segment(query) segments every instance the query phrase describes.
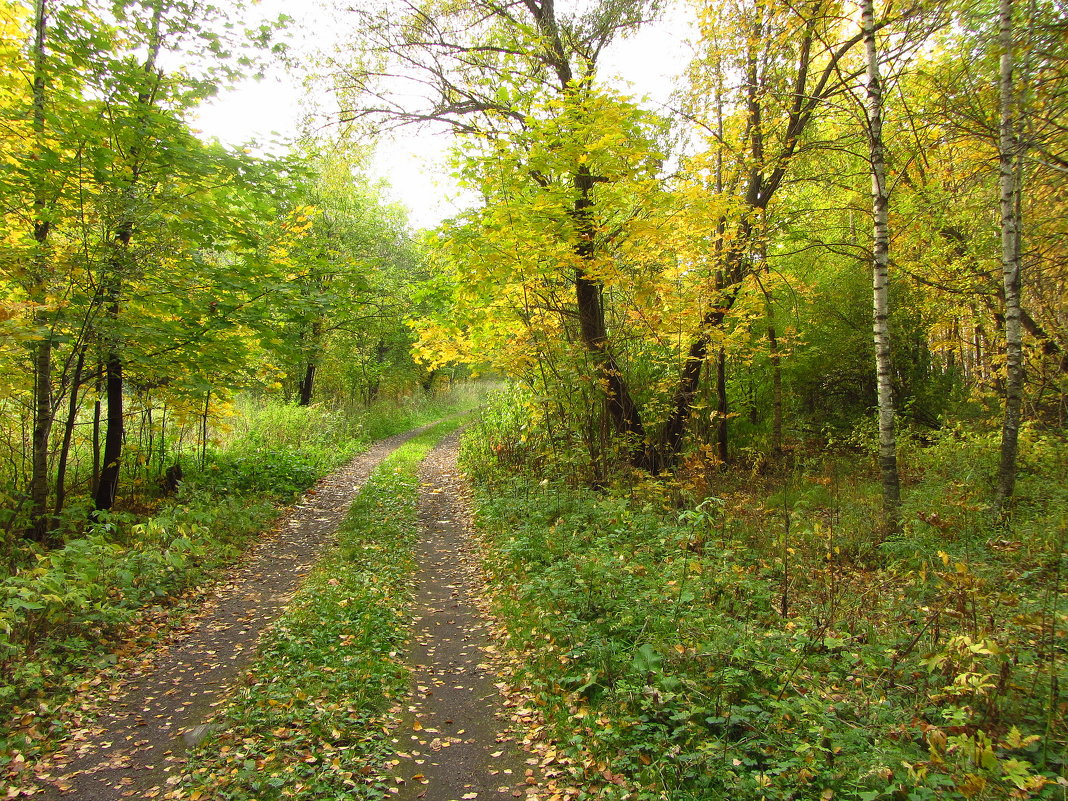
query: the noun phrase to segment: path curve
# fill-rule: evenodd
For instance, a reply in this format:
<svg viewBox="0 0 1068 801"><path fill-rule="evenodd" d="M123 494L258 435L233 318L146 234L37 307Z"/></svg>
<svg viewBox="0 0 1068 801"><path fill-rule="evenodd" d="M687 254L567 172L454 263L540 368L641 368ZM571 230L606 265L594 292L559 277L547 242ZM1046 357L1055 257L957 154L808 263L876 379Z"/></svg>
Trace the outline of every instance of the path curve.
<svg viewBox="0 0 1068 801"><path fill-rule="evenodd" d="M33 797L59 801L102 801L161 798L180 778L185 750L207 734L205 722L215 707L224 702L233 680L255 654L255 645L263 629L280 615L295 589L333 536L357 493L375 467L397 447L427 427L384 439L321 481L276 522L274 530L259 542L207 603L189 629L176 643L162 650L140 674L130 679L102 712L90 734L74 740L36 767L38 793Z"/></svg>
<svg viewBox="0 0 1068 801"><path fill-rule="evenodd" d="M391 780L397 790L396 801L501 801L540 796L540 789L534 766L539 761L521 750L508 732L510 718L500 691L502 668L491 622L480 609L479 599L483 586L481 556L473 540L465 486L456 464L459 433L446 437L421 465L419 501L420 540L416 555L421 568L416 577L411 652L413 688L393 737L397 760Z"/></svg>

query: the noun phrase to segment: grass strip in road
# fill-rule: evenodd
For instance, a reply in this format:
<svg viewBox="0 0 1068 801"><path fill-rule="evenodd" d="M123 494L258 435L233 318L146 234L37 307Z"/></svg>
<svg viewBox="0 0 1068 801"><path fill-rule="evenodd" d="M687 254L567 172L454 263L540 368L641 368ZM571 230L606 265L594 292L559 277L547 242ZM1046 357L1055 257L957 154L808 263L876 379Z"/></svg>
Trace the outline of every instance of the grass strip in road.
<svg viewBox="0 0 1068 801"><path fill-rule="evenodd" d="M297 593L286 612L261 640L259 657L235 692L233 700L216 718L221 733L207 739L193 752L184 781L168 797L208 801L243 799L341 799L382 798L387 792L374 779L390 750L384 715L389 706L408 692L409 672L402 651L408 636L407 608L410 602L417 528L418 465L435 444L464 421L454 419L445 421L398 448L373 472L338 531L338 546L327 552Z"/></svg>

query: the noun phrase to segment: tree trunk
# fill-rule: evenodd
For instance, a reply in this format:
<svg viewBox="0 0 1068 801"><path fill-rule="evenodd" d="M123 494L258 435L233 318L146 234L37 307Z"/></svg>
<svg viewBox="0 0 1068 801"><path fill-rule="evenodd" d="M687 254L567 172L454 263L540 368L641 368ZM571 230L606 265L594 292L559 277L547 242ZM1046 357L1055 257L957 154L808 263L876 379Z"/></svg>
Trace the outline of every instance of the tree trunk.
<svg viewBox="0 0 1068 801"><path fill-rule="evenodd" d="M627 447L631 449L631 460L638 466L645 467L645 430L625 379L611 351L605 322L601 284L587 276L581 263L590 260L594 254L594 229L591 210L593 203L589 196L590 191L598 180L585 165L577 170L574 181L579 194L575 201L573 216L580 239L574 249L581 261L575 272L576 301L581 339L587 351L593 359L598 380L602 383L605 395L605 408L614 432L627 438Z"/></svg>
<svg viewBox="0 0 1068 801"><path fill-rule="evenodd" d="M321 358L322 344L322 321L315 317L312 322L309 336L310 342L308 361L298 387L298 406L310 406L314 392L314 383Z"/></svg>
<svg viewBox="0 0 1068 801"><path fill-rule="evenodd" d="M729 460L729 453L728 400L726 386L726 348L720 347L718 352L716 366L717 416L717 451L721 467L725 467Z"/></svg>
<svg viewBox="0 0 1068 801"><path fill-rule="evenodd" d="M119 230L112 246L105 280L107 301L106 315L113 328L107 335L107 347L104 367L105 373L105 389L107 405L106 427L102 457L102 467L95 492L94 505L96 510L108 510L112 508L117 494L122 452L125 435L123 364L117 328L121 312L122 278L133 229L132 223L125 222Z"/></svg>
<svg viewBox="0 0 1068 801"><path fill-rule="evenodd" d="M105 386L107 405L107 423L102 456L102 468L99 475L94 501L95 510L108 510L112 508L116 497L119 477L122 449L125 434L124 427L123 394L123 365L117 350L113 347L109 353L105 368ZM118 314L117 302L108 311L115 318Z"/></svg>
<svg viewBox="0 0 1068 801"><path fill-rule="evenodd" d="M167 404L165 400L161 410L161 421L159 437L160 449L159 448L158 462L161 466L165 463L166 457Z"/></svg>
<svg viewBox="0 0 1068 801"><path fill-rule="evenodd" d="M51 434L54 418L52 403L52 381L51 370L52 348L47 336L34 346L34 423L33 427L30 490L32 515L31 538L39 543L48 540L49 519L48 514L49 480L48 459ZM39 311L35 316L35 321L39 326L47 323L46 316Z"/></svg>
<svg viewBox="0 0 1068 801"><path fill-rule="evenodd" d="M999 14L1000 45L1001 49L999 84L999 174L1003 288L1004 294L1004 321L1006 352L1005 404L995 505L999 513L1004 513L1011 502L1015 490L1016 464L1024 382L1021 309L1020 303L1021 275L1020 244L1021 236L1020 213L1020 186L1017 179L1021 152L1017 129L1014 81L1013 0L1001 0Z"/></svg>
<svg viewBox="0 0 1068 801"><path fill-rule="evenodd" d="M125 435L123 403L124 380L121 347L117 330L109 332L106 360L107 426L102 459L103 463L94 500L95 510L107 510L112 508L116 497ZM141 174L140 147L131 147L128 155L130 175L122 197L122 206L110 252L107 278L108 316L113 327L117 329L120 316L124 273L129 265L129 250L135 227L130 200ZM147 56L142 68L147 84L138 92L136 103L142 114L138 121L138 128L143 128L148 117L148 106L154 93L148 87L149 82L160 79L156 72L156 63L162 44L161 28L164 2L159 0L153 9L152 26Z"/></svg>
<svg viewBox="0 0 1068 801"><path fill-rule="evenodd" d="M435 369L430 369L421 381L421 388L425 394L430 394L434 386L434 382L438 371Z"/></svg>
<svg viewBox="0 0 1068 801"><path fill-rule="evenodd" d="M64 429L55 482L55 488L56 496L53 516L58 517L63 510L65 502L65 484L66 472L71 444L79 406L79 391L81 386L84 367L85 351L84 346L79 350L73 377L71 383L67 418Z"/></svg>
<svg viewBox="0 0 1068 801"><path fill-rule="evenodd" d="M146 477L151 473L154 457L155 440L154 436L155 432L154 426L152 398L148 391L144 395L147 408L145 410L143 416L143 423L147 430L148 434L148 442L144 450L145 455L143 461Z"/></svg>
<svg viewBox="0 0 1068 801"><path fill-rule="evenodd" d="M93 410L92 437L92 452L91 493L95 496L99 484L101 468L101 442L100 438L101 432L102 405L100 399L102 391L101 379L103 372L103 365L98 364L95 385L96 397L94 401Z"/></svg>
<svg viewBox="0 0 1068 801"><path fill-rule="evenodd" d="M102 466L94 497L95 510L108 510L112 508L117 494L122 452L125 436L123 364L117 328L121 312L122 278L126 265L126 258L133 233L133 224L125 220L120 226L111 248L107 269L105 290L107 299L106 315L113 329L107 335L105 365L105 389L107 404L106 429L102 457Z"/></svg>
<svg viewBox="0 0 1068 801"><path fill-rule="evenodd" d="M31 516L30 537L38 543L48 540L49 452L50 437L54 419L52 392L52 341L49 333L33 345L33 426L31 442L31 471L30 484ZM34 313L34 323L39 328L48 328L49 316L46 311L49 262L47 250L51 224L47 217L48 199L42 173L35 173L33 208L34 217L33 226L34 251L31 260L28 298L39 307ZM48 14L47 0L36 0L34 7L35 34L33 48L34 74L32 84L32 122L35 140L34 163L43 162L47 82L46 77Z"/></svg>
<svg viewBox="0 0 1068 801"><path fill-rule="evenodd" d="M299 384L298 395L298 406L309 406L312 400L314 385L314 381L318 364L313 360L307 363L303 376Z"/></svg>
<svg viewBox="0 0 1068 801"><path fill-rule="evenodd" d="M783 445L783 419L782 386L781 355L779 349L776 331L774 324L769 324L768 331L770 360L772 367L773 392L772 447L773 453L781 454Z"/></svg>
<svg viewBox="0 0 1068 801"><path fill-rule="evenodd" d="M208 422L210 411L210 400L212 392L208 390L205 396L205 400L201 420L200 443L201 447L200 460L200 467L202 471L206 468L206 455L208 440Z"/></svg>
<svg viewBox="0 0 1068 801"><path fill-rule="evenodd" d="M876 359L879 429L879 461L882 478L884 518L887 529L894 532L899 525L900 507L900 486L896 454L896 438L892 389L892 368L888 322L888 251L889 247L888 202L882 126L883 100L875 33L874 0L862 0L862 22L867 55L867 104L872 175L872 193L874 228L873 267L873 329Z"/></svg>
<svg viewBox="0 0 1068 801"><path fill-rule="evenodd" d="M949 336L952 346L946 351L946 363L945 365L946 373L956 378L955 374L957 370L957 353L960 341L959 322L959 318L954 318L952 322Z"/></svg>

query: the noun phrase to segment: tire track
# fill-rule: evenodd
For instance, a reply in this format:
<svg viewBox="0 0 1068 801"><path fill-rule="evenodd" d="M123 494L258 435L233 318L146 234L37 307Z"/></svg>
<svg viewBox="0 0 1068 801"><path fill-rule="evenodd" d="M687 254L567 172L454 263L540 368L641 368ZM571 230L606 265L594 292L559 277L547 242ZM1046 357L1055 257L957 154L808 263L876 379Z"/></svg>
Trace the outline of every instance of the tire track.
<svg viewBox="0 0 1068 801"><path fill-rule="evenodd" d="M462 480L456 465L458 434L449 435L427 458L420 469L419 511L421 536L417 552L420 568L416 581L412 637L413 691L392 739L396 750L393 778L399 801L502 801L541 795L532 765L538 761L521 751L508 732L510 718L500 693L496 649L490 622L479 609L478 598L482 585L480 557L472 539Z"/></svg>

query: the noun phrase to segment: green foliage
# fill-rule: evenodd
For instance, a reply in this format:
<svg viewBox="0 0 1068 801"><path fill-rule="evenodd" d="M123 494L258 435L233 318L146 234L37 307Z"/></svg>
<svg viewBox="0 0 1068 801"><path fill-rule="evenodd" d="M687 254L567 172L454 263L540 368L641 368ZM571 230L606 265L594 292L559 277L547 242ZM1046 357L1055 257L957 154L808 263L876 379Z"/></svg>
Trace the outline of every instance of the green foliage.
<svg viewBox="0 0 1068 801"><path fill-rule="evenodd" d="M479 521L488 539L493 582L512 647L524 656L523 674L558 741L568 744L574 767L570 783L590 793L609 776L598 798L699 799L895 799L1056 797L1055 781L1068 769L1068 734L1061 713L1068 667L1053 644L1064 628L1066 486L1063 442L1028 433L1025 460L1037 481L1025 488L1009 530L992 528L980 462L996 449L996 437L946 433L945 442L905 450L906 469L920 474L906 498L906 525L900 535L876 548L878 483L866 457L823 452L798 459L796 468L768 475L716 472L712 494L696 505L684 470L676 481L634 482L617 492L594 492L526 468L527 453L501 454L523 438L515 409L488 413L493 422L463 444L466 470L479 481Z"/></svg>
<svg viewBox="0 0 1068 801"><path fill-rule="evenodd" d="M346 410L320 405L303 406L246 400L242 404L233 428L225 435L224 446L209 453L206 468L191 476L190 487L222 495L234 493L269 492L284 499L304 490L320 477L356 454L364 444L471 409L494 386L490 383L464 383L432 395L415 394L402 401L381 401L369 408Z"/></svg>
<svg viewBox="0 0 1068 801"><path fill-rule="evenodd" d="M350 458L368 441L359 419L340 411L319 406L303 407L269 401L259 403L247 398L242 405L231 430L226 434L223 447L212 450L208 455L206 466L191 477L191 488L208 490L216 494L270 492L283 499L287 499L309 487L320 477ZM386 419L383 427L391 433L407 428L406 421Z"/></svg>
<svg viewBox="0 0 1068 801"><path fill-rule="evenodd" d="M318 454L285 450L263 449L245 454L224 452L212 454L204 471L198 475L198 483L203 482L205 486L211 486L213 491L220 494L274 491L284 497L298 494L312 484L321 474L316 458Z"/></svg>
<svg viewBox="0 0 1068 801"><path fill-rule="evenodd" d="M915 471L918 479L904 500L903 516L908 530L907 543L927 543L926 556L951 544L970 558L983 555L992 542L1006 541L1020 563L1040 561L1056 549L1058 538L1062 538L1068 503L1068 488L1062 478L1068 473L1068 449L1062 436L1026 424L1020 431L1019 471L1014 513L1001 527L991 525L991 510L994 500L993 476L997 460L1000 434L997 430L973 431L960 426L948 427L927 438L929 445L910 442L904 457L909 469ZM883 548L900 551L900 544L888 541Z"/></svg>
<svg viewBox="0 0 1068 801"><path fill-rule="evenodd" d="M398 402L380 402L360 413L361 424L366 436L373 441L397 432L424 425L441 418L467 412L481 405L495 390L500 384L496 381L487 379L478 381L465 381L452 384L442 391L436 391L429 394L414 394Z"/></svg>
<svg viewBox="0 0 1068 801"><path fill-rule="evenodd" d="M305 403L318 398L339 405L371 405L377 398L400 398L425 379L426 372L413 361L410 351L412 337L406 318L420 311L412 296L422 277L424 254L408 231L405 210L385 200L381 187L358 174L366 157L365 146L342 138L335 141L307 139L301 142L301 155L311 174L296 194L306 213L303 235L290 251L293 265L284 303L276 303L287 388Z"/></svg>
<svg viewBox="0 0 1068 801"><path fill-rule="evenodd" d="M14 564L22 537L54 545L85 533L84 520L65 512L85 509L88 494L102 507L138 506L194 436L207 451L207 431L237 391L294 390L295 378L321 371L327 402L340 407L401 396L430 381L410 357L406 315L416 310L409 297L421 264L402 210L383 201L379 187L359 178L361 144L306 140L291 156L263 158L200 139L187 120L196 104L257 65L256 50L271 45L272 25L243 30L244 2L213 5L174 0L34 4L7 0L0 5L0 50L23 80L0 83L0 198L0 334L0 451L0 528ZM298 490L331 460L325 453L309 462L280 453L216 463L221 480L238 490L283 483L287 493ZM105 415L104 369L112 408ZM35 45L34 16L45 39ZM105 441L102 466L97 441Z"/></svg>
<svg viewBox="0 0 1068 801"><path fill-rule="evenodd" d="M322 799L383 798L389 795L374 777L393 748L383 729L384 712L407 691L409 675L402 653L408 635L405 611L409 602L418 524L416 512L417 470L420 461L443 435L461 423L455 419L435 427L402 446L378 468L361 491L339 531L339 546L324 556L283 616L261 641L259 657L235 699L220 713L224 732L206 741L195 753L185 784L195 797L206 799Z"/></svg>

